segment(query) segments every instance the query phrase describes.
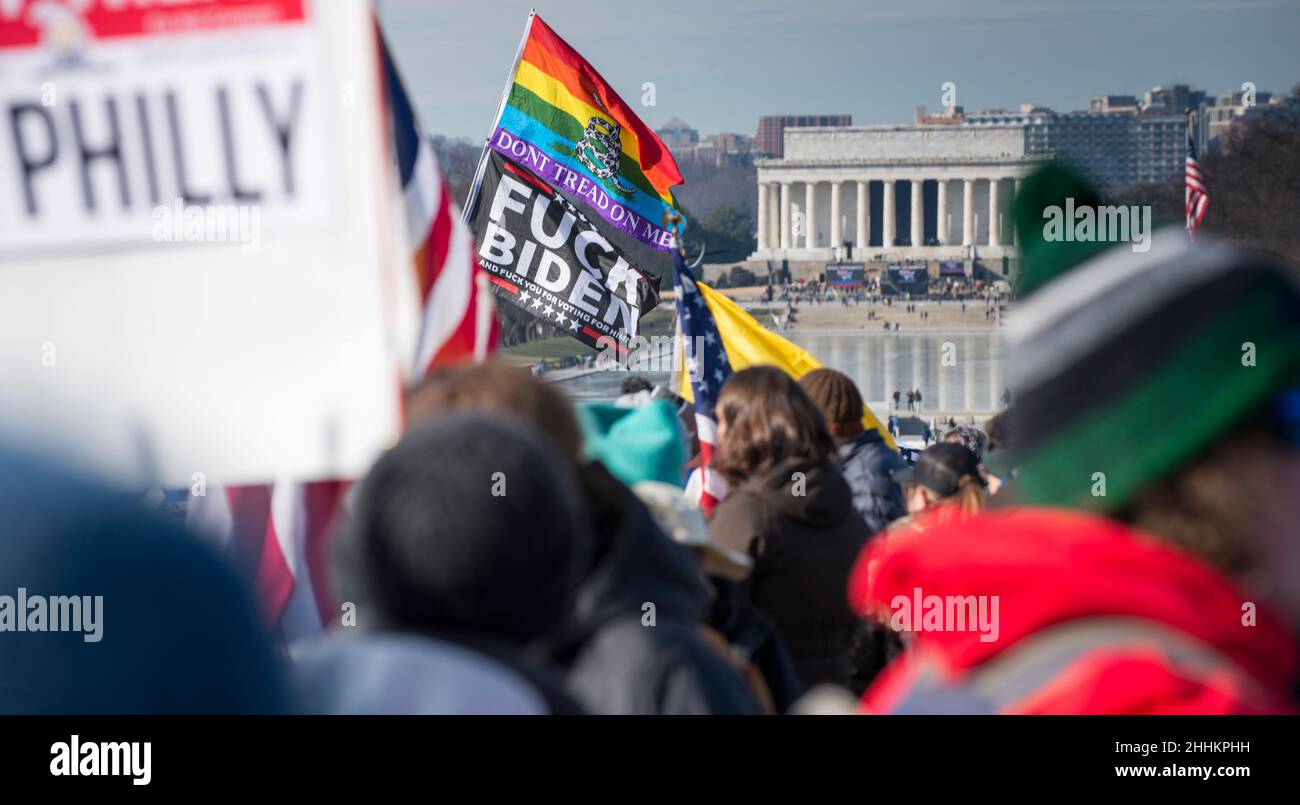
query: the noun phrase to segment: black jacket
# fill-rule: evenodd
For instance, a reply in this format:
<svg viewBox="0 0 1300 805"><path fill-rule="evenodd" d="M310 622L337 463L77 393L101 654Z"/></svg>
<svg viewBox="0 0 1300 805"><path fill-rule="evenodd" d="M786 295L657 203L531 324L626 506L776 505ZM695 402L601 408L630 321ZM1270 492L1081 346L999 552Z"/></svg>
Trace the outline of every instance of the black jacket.
<svg viewBox="0 0 1300 805"><path fill-rule="evenodd" d="M661 533L644 505L600 464L592 463L579 471L597 542L596 561L579 588L573 612L552 642L550 657L565 669L570 691L589 712L607 714L747 714L760 712L741 679L725 658L703 641L700 634L709 599L704 579L690 553Z"/></svg>
<svg viewBox="0 0 1300 805"><path fill-rule="evenodd" d="M753 607L738 583L730 579L719 577L710 577L715 593L708 623L727 639L733 652L752 664L762 676L778 713L785 713L805 692L797 674L791 657L775 625L770 618Z"/></svg>
<svg viewBox="0 0 1300 805"><path fill-rule="evenodd" d="M852 506L850 490L842 475L829 461L815 466L794 459L734 486L725 500L716 507L709 529L714 541L755 557L755 568L743 585L755 607L772 618L789 649L801 681L807 688L823 682L848 687L851 681L850 652L860 623L848 604L847 580L859 550L872 534Z"/></svg>
<svg viewBox="0 0 1300 805"><path fill-rule="evenodd" d="M852 492L852 503L872 534L880 532L893 521L906 515L902 494L898 484L892 480L892 473L906 466L900 456L885 443L882 436L876 430L870 430L839 445L840 469Z"/></svg>

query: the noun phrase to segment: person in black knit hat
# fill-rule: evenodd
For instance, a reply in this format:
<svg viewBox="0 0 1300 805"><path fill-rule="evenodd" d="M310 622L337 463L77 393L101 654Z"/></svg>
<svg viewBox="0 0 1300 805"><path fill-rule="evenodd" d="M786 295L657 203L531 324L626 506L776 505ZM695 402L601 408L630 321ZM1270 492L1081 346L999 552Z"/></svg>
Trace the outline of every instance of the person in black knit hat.
<svg viewBox="0 0 1300 805"><path fill-rule="evenodd" d="M476 650L503 663L533 682L556 712L577 711L558 674L524 655L565 617L572 605L582 569L591 559L576 485L563 463L539 437L515 422L480 415L459 414L436 418L413 429L375 463L361 483L349 521L334 549L342 597L357 603L358 624L369 632L414 634Z"/></svg>

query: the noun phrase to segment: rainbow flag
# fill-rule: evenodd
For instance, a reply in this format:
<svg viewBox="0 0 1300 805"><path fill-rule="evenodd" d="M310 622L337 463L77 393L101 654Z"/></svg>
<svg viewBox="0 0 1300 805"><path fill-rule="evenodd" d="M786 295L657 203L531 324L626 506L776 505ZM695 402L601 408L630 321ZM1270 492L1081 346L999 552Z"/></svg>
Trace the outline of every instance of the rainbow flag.
<svg viewBox="0 0 1300 805"><path fill-rule="evenodd" d="M669 149L631 109L589 63L534 13L530 16L524 39L489 146L510 160L526 168L570 198L585 205L618 230L664 253L672 250L672 235L663 226L664 212L679 209L670 188L683 180Z"/></svg>

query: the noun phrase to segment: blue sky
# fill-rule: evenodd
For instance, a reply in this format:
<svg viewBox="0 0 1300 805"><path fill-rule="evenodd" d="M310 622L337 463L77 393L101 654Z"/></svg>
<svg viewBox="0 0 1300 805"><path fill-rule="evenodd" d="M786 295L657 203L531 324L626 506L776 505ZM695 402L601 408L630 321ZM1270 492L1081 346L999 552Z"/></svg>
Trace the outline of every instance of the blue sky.
<svg viewBox="0 0 1300 805"><path fill-rule="evenodd" d="M655 82L656 107L642 109L642 117L654 128L677 116L704 132L732 131L753 134L760 114L851 113L856 123L911 122L915 105L939 108L942 83L957 84L957 102L969 111L1037 102L1063 110L1085 108L1092 94L1140 94L1155 84L1185 82L1218 94L1252 80L1260 90L1286 92L1300 80L1300 0L763 0L605 0L379 0L381 21L428 132L477 139L487 135L531 6L636 106L643 82Z"/></svg>

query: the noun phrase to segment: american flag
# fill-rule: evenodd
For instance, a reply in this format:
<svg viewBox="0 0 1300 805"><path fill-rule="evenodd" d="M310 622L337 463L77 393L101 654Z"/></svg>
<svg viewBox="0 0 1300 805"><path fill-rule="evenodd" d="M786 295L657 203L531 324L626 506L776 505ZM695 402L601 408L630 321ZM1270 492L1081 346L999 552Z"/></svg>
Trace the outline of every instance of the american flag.
<svg viewBox="0 0 1300 805"><path fill-rule="evenodd" d="M716 400L723 385L731 373L730 363L714 320L690 270L686 266L679 251L674 251L674 281L677 298L678 325L682 336L685 367L690 374L695 418L700 450L701 489L699 503L705 514L711 514L725 487L721 478L711 468L712 455L717 443Z"/></svg>
<svg viewBox="0 0 1300 805"><path fill-rule="evenodd" d="M483 269L428 139L423 135L387 47L380 36L387 107L401 189L398 210L404 210L422 314L418 343L407 383L416 383L436 367L468 360L481 360L498 349L500 329ZM253 580L265 615L285 642L320 634L331 624L338 624L341 613L328 585L326 539L350 483L340 480L306 482L288 478L269 484L209 485L204 496L190 498L186 519L195 530L210 536L232 553Z"/></svg>
<svg viewBox="0 0 1300 805"><path fill-rule="evenodd" d="M230 555L246 576L252 580L263 615L279 637L286 642L321 634L329 623L338 623L340 614L329 587L327 536L349 484L343 481L300 482L287 477L272 484L208 485L204 495L191 497L185 515L190 529L213 540L219 548Z"/></svg>
<svg viewBox="0 0 1300 805"><path fill-rule="evenodd" d="M464 224L428 138L423 135L388 49L381 39L386 89L409 236L415 247L414 259L423 314L411 382L418 382L434 367L473 359L480 361L496 350L500 339L500 324L494 310L486 273L479 264L469 228Z"/></svg>
<svg viewBox="0 0 1300 805"><path fill-rule="evenodd" d="M1185 168L1185 200L1186 228L1192 240L1195 240L1195 233L1202 221L1209 203L1209 198L1197 158L1196 146L1190 125L1187 132L1187 148Z"/></svg>

